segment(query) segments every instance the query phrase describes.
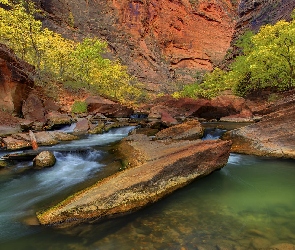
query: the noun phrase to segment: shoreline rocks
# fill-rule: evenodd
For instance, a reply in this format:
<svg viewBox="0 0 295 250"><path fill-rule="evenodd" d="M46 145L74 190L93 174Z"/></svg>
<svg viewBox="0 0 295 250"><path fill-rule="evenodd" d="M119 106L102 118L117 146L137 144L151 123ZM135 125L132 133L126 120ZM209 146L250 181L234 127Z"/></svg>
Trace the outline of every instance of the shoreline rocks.
<svg viewBox="0 0 295 250"><path fill-rule="evenodd" d="M260 122L244 127L230 131L224 134L223 139L228 140L232 140L233 143L232 148L232 152L246 154L251 154L261 156L284 158L291 158L295 159L295 129L294 125L295 121L295 107L287 105L287 107L264 116Z"/></svg>
<svg viewBox="0 0 295 250"><path fill-rule="evenodd" d="M40 131L42 132L38 132L34 133L35 137L36 137L37 143L40 146L44 146L55 145L59 143L61 141L66 141L77 140L78 138L77 136L57 131ZM31 140L28 133L16 133L18 134L13 134L10 136L0 138L0 142L1 142L3 148L7 150L17 150L22 149L31 148L32 146Z"/></svg>
<svg viewBox="0 0 295 250"><path fill-rule="evenodd" d="M157 201L165 196L195 180L195 179L209 174L215 170L222 168L227 162L230 150L231 142L218 140L212 141L179 141L175 142L159 141L151 141L147 136L141 135L132 135L122 141L129 147L129 158L132 158L134 152L141 156L139 161L130 168L111 176L80 192L74 195L57 205L45 211L39 212L37 214L38 219L42 225L48 225L58 227L67 227L86 222L94 222L105 218L109 218L123 215L137 210Z"/></svg>

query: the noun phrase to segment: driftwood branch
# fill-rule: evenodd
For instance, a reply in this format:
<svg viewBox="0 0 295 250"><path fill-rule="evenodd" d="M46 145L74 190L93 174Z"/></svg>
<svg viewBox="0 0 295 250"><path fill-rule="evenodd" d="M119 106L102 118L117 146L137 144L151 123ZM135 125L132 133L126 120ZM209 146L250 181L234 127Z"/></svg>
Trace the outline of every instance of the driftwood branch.
<svg viewBox="0 0 295 250"><path fill-rule="evenodd" d="M31 130L29 131L29 135L31 142L31 143L33 150L38 150L38 146L36 138L33 132Z"/></svg>

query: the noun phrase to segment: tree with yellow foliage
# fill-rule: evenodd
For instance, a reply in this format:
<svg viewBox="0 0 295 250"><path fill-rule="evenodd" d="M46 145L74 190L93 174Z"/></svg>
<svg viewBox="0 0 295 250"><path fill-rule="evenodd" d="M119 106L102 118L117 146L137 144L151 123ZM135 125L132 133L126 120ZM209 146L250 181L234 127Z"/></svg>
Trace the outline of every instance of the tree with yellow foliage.
<svg viewBox="0 0 295 250"><path fill-rule="evenodd" d="M69 85L82 87L95 92L101 94L115 98L123 102L129 102L131 98L135 99L141 95L141 91L132 82L132 78L127 72L126 68L118 62L103 58L102 55L107 49L107 43L101 41L96 38L86 38L80 42L76 42L62 37L61 35L42 27L42 23L34 18L38 12L32 2L23 0L16 1L4 0L0 0L0 42L5 44L14 50L17 55L29 63L35 66L36 70L35 80L40 83L44 82L53 81L63 82Z"/></svg>

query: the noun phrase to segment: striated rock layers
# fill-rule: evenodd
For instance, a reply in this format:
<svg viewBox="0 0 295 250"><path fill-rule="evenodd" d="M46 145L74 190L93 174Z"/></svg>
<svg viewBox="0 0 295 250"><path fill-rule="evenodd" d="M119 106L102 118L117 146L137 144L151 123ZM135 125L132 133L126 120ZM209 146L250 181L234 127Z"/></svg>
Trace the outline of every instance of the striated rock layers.
<svg viewBox="0 0 295 250"><path fill-rule="evenodd" d="M54 0L34 0L48 13L44 24L71 37L80 37L90 34L106 39L113 54L120 58L124 64L128 65L131 73L147 83L164 83L177 80L192 81L192 75L195 75L196 71L211 70L214 64L218 63L223 59L230 44L234 30L236 15L236 7L231 0L200 0L196 1L188 0L145 0L141 1L127 0L78 1Z"/></svg>
<svg viewBox="0 0 295 250"><path fill-rule="evenodd" d="M92 222L111 217L119 216L137 210L162 198L175 190L184 186L198 177L207 175L213 171L222 167L227 163L231 143L228 141L179 141L175 142L159 141L151 141L144 135L133 135L126 138L120 146L124 153L130 152L130 156L137 155L138 162L133 162L134 165L127 169L101 181L89 188L78 193L70 197L56 206L37 214L37 216L41 224L59 227L66 227L85 222Z"/></svg>
<svg viewBox="0 0 295 250"><path fill-rule="evenodd" d="M17 58L13 52L4 45L0 43L0 109L4 111L19 113L21 113L22 102L26 99L33 85L33 82L27 74L27 72L33 72L34 68L23 61Z"/></svg>

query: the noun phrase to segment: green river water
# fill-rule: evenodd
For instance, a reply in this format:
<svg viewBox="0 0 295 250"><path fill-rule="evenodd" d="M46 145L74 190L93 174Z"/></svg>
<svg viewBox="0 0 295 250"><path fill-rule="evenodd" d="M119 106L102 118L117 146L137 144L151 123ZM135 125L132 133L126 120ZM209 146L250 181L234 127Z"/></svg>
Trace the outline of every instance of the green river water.
<svg viewBox="0 0 295 250"><path fill-rule="evenodd" d="M281 243L295 244L295 180L295 161L259 158L259 157L231 154L227 165L221 170L194 182L157 203L137 212L121 218L114 219L91 225L83 225L71 229L55 230L51 228L36 226L28 226L23 222L37 211L65 197L74 191L80 189L104 174L113 171L106 169L103 159L107 158L106 146L122 138L127 135L128 130L119 129L107 134L91 136L78 142L73 142L63 146L71 149L80 147L89 148L89 153L83 155L73 152L58 152L58 145L55 154L58 160L57 165L50 169L39 171L28 170L23 172L24 165L19 165L12 171L4 171L0 176L0 249L6 250L39 249L45 250L66 249L78 250L99 249L107 250L118 249L177 249L181 250L190 249L208 250L241 249L270 249L273 245Z"/></svg>

